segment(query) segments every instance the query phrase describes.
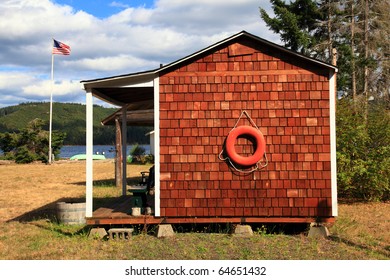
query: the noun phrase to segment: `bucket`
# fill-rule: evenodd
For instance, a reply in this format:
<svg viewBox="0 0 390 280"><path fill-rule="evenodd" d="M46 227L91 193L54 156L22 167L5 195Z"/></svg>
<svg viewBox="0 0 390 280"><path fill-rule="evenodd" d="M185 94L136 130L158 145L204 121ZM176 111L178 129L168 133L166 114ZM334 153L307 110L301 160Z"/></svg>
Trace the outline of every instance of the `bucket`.
<svg viewBox="0 0 390 280"><path fill-rule="evenodd" d="M84 224L86 223L85 217L86 203L64 202L57 202L57 218L60 223L71 225Z"/></svg>
<svg viewBox="0 0 390 280"><path fill-rule="evenodd" d="M133 207L132 210L132 216L140 216L141 214L141 208L139 207Z"/></svg>

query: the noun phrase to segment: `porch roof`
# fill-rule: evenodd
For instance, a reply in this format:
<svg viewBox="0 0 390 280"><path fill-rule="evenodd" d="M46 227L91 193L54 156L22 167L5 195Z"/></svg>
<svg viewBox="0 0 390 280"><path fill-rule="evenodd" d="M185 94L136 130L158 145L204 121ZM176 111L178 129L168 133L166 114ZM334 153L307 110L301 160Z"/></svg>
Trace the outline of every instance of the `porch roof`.
<svg viewBox="0 0 390 280"><path fill-rule="evenodd" d="M142 72L93 80L81 81L83 85L84 90L91 92L96 97L108 103L123 107L123 106L127 106L128 110L151 109L153 108L154 91L154 87L153 81L156 75L152 70L147 72Z"/></svg>
<svg viewBox="0 0 390 280"><path fill-rule="evenodd" d="M134 110L127 110L127 115L126 117L127 121L127 125L134 126L154 126L154 113L153 108L145 108L148 106L143 106L144 109ZM119 110L115 112L101 121L102 126L103 125L115 125L115 119L118 119L121 123L122 119L122 109L119 109Z"/></svg>

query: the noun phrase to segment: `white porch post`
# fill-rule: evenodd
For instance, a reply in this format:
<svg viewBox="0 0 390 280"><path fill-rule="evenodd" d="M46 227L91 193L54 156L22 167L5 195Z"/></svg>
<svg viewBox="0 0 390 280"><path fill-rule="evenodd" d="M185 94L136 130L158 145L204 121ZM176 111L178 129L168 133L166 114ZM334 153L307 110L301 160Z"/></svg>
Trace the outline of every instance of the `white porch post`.
<svg viewBox="0 0 390 280"><path fill-rule="evenodd" d="M92 92L87 91L86 96L86 156L87 154L86 161L86 217L92 217L93 209L93 158L92 160L93 152L93 99Z"/></svg>
<svg viewBox="0 0 390 280"><path fill-rule="evenodd" d="M336 142L336 99L337 95L336 90L336 73L333 69L330 72L329 88L330 114L330 136L331 158L331 187L332 209L332 216L338 216L337 190L337 173Z"/></svg>
<svg viewBox="0 0 390 280"><path fill-rule="evenodd" d="M155 216L158 217L160 216L160 141L159 118L159 76L154 79L154 115L154 137L155 157L154 155L155 161Z"/></svg>
<svg viewBox="0 0 390 280"><path fill-rule="evenodd" d="M127 107L125 104L122 108L122 195L126 195L127 187Z"/></svg>

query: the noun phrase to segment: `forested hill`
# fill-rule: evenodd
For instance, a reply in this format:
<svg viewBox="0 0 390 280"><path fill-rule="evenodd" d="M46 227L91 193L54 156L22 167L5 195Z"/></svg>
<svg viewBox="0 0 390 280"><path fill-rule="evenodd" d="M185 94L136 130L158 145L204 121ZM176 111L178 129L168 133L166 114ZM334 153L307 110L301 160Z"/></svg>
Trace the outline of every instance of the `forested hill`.
<svg viewBox="0 0 390 280"><path fill-rule="evenodd" d="M63 145L85 145L86 132L86 105L69 103L61 103L53 102L53 130L57 130L68 134ZM46 123L45 129L49 130L50 105L47 101L46 103L25 103L15 106L0 108L0 133L9 132L17 132L26 127L29 122L36 118L43 119ZM113 126L104 126L99 122L116 111L118 109L112 108L106 108L98 105L94 105L94 144L99 145L113 145L115 142L115 131ZM152 129L145 127L128 127L128 142L142 144L149 143L149 137L144 135Z"/></svg>

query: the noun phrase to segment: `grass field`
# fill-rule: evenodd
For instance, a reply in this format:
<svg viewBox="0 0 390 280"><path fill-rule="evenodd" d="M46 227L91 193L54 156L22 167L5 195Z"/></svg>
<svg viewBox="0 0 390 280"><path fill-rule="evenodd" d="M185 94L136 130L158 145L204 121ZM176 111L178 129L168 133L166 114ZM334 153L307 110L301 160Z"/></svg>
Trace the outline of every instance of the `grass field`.
<svg viewBox="0 0 390 280"><path fill-rule="evenodd" d="M282 260L345 260L368 259L390 260L390 203L369 203L339 204L339 216L334 224L329 228L331 235L328 239L313 240L308 238L305 231L292 233L286 228L277 228L272 225L267 225L254 229L255 233L252 237L246 238L236 237L228 233L228 227L192 227L190 233L179 227L175 228L177 232L174 237L159 239L153 236L154 228L150 228L149 235L141 232L128 241L120 240L104 240L88 238L89 229L82 226L72 226L59 224L52 219L55 203L66 198L83 198L85 194L85 162L60 161L50 165L37 163L26 165L18 165L7 162L0 162L0 260L87 260L138 259L171 260L180 259L197 260L214 259L218 260L237 259L248 260L259 259ZM95 197L107 197L120 195L120 190L112 186L114 175L114 161L109 160L94 162ZM148 166L136 165L129 165L128 177L136 180L141 171L148 170Z"/></svg>

